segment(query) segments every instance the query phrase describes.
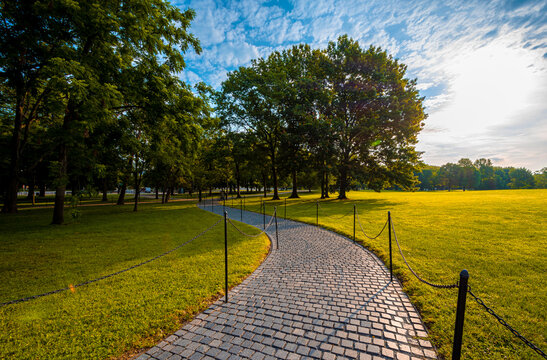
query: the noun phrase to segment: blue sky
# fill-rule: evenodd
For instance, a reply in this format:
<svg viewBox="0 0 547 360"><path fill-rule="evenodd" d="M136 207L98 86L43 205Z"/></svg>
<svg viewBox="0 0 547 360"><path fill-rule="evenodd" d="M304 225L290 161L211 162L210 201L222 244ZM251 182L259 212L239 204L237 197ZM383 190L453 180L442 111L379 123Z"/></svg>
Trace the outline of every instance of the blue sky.
<svg viewBox="0 0 547 360"><path fill-rule="evenodd" d="M335 0L231 1L174 1L182 9L193 8L197 14L190 30L201 40L203 51L201 55L190 52L186 54L187 66L181 77L189 83L204 81L218 89L228 72L249 64L251 59L266 56L274 50L280 50L302 42L321 48L342 34L347 34L364 46L379 45L408 66L407 77L418 79L418 87L425 100L428 117L417 148L425 152L422 159L427 163L437 165L458 160L463 157L474 159L484 157L492 159L496 166L523 166L535 171L547 165L547 1L339 1Z"/></svg>

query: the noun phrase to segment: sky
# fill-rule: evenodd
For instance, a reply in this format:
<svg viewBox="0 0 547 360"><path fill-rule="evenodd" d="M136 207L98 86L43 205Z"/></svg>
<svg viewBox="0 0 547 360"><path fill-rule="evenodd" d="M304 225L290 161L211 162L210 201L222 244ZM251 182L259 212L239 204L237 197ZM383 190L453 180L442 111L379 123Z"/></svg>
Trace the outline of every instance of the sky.
<svg viewBox="0 0 547 360"><path fill-rule="evenodd" d="M366 48L370 45L380 46L407 66L407 78L416 79L428 115L417 146L425 163L433 165L456 162L461 158L490 158L496 166L524 167L535 171L547 166L547 1L443 1L439 0L421 1L314 0L250 1L177 0L173 3L182 9L193 8L197 14L189 30L199 38L203 50L200 55L190 51L185 55L187 67L180 77L192 84L203 81L219 89L228 72L250 64L251 59L268 56L272 51L285 49L300 43L308 43L314 48L325 48L329 41L335 41L340 35L347 34Z"/></svg>

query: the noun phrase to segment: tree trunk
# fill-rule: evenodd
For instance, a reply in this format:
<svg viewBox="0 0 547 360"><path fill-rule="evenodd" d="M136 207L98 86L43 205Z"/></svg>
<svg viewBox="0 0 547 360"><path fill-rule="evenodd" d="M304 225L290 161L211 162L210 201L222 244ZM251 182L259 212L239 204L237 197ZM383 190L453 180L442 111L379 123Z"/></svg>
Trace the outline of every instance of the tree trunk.
<svg viewBox="0 0 547 360"><path fill-rule="evenodd" d="M159 199L159 190L157 186L155 189L155 199Z"/></svg>
<svg viewBox="0 0 547 360"><path fill-rule="evenodd" d="M57 184L56 189L52 223L59 225L64 223L64 205L67 180L68 156L68 150L67 145L64 139L62 138L59 149L59 165L57 177ZM76 116L76 107L72 100L69 99L66 110L65 116L64 116L62 129L65 136L69 136L70 127L73 120Z"/></svg>
<svg viewBox="0 0 547 360"><path fill-rule="evenodd" d="M133 210L134 212L138 211L138 204L140 193L140 189L138 186L135 190L134 206Z"/></svg>
<svg viewBox="0 0 547 360"><path fill-rule="evenodd" d="M119 196L117 201L117 205L124 205L125 203L125 196L127 188L127 184L129 183L130 177L130 173L128 173L123 177L122 187L119 193ZM127 169L130 169L132 167L133 157L132 155L129 160L128 167Z"/></svg>
<svg viewBox="0 0 547 360"><path fill-rule="evenodd" d="M41 184L40 185L40 192L39 196L41 197L45 197L46 195L46 185L47 184L43 183Z"/></svg>
<svg viewBox="0 0 547 360"><path fill-rule="evenodd" d="M119 189L119 194L117 202L117 205L124 205L125 199L126 190L127 186L127 179L124 179L124 181L120 190Z"/></svg>
<svg viewBox="0 0 547 360"><path fill-rule="evenodd" d="M327 171L325 171L325 198L330 198L329 193L329 172Z"/></svg>
<svg viewBox="0 0 547 360"><path fill-rule="evenodd" d="M294 170L292 172L292 192L289 198L299 198L299 196L297 190L297 172L298 171Z"/></svg>
<svg viewBox="0 0 547 360"><path fill-rule="evenodd" d="M346 193L347 185L347 170L343 165L340 170L340 190L339 194L338 199L347 199Z"/></svg>
<svg viewBox="0 0 547 360"><path fill-rule="evenodd" d="M323 171L321 171L321 179L320 183L321 189L321 199L324 199L325 197L325 172Z"/></svg>
<svg viewBox="0 0 547 360"><path fill-rule="evenodd" d="M274 192L272 200L280 200L278 193L278 186L277 173L276 162L275 151L271 151L272 163L272 170L273 186L273 190Z"/></svg>
<svg viewBox="0 0 547 360"><path fill-rule="evenodd" d="M18 177L21 141L21 129L23 121L23 111L24 97L19 89L17 93L16 113L15 116L11 142L11 156L8 177L9 178L4 201L2 212L7 213L17 213L17 192L19 185Z"/></svg>
<svg viewBox="0 0 547 360"><path fill-rule="evenodd" d="M236 167L236 198L241 198L240 189L240 176L239 165L236 161L235 165Z"/></svg>
<svg viewBox="0 0 547 360"><path fill-rule="evenodd" d="M198 189L198 198L199 200L197 201L202 202L202 190L200 186Z"/></svg>

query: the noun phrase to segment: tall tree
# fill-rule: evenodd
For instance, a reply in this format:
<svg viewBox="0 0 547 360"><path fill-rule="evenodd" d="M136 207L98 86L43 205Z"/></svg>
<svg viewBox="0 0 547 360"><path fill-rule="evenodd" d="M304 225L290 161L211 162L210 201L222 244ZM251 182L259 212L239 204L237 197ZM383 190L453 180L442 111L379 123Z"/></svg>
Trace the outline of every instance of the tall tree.
<svg viewBox="0 0 547 360"><path fill-rule="evenodd" d="M474 189L478 187L480 183L480 174L475 167L471 159L463 158L458 161L458 165L460 168L460 179L459 181L465 192L466 189Z"/></svg>
<svg viewBox="0 0 547 360"><path fill-rule="evenodd" d="M276 67L278 53L273 53L270 58L254 60L250 67L241 67L237 70L228 74L228 78L222 85L222 92L219 96L217 101L220 115L235 127L242 127L253 133L260 142L267 148L271 170L274 191L273 200L279 200L278 187L279 150L284 126L284 121L278 105L275 100L279 98L279 88L269 85L275 83L281 69Z"/></svg>
<svg viewBox="0 0 547 360"><path fill-rule="evenodd" d="M67 14L76 5L71 3L31 1L1 1L0 7L0 81L11 94L12 98L11 104L12 130L10 143L8 176L4 202L2 211L12 213L17 211L17 192L20 182L20 176L21 156L28 138L27 133L38 117L38 110L51 94L51 85L49 80L51 73L55 73L55 67L54 60L65 53L67 49L66 43L70 37L70 30L67 26L68 19Z"/></svg>
<svg viewBox="0 0 547 360"><path fill-rule="evenodd" d="M335 144L337 154L340 192L339 199L345 199L350 177L358 175L368 187L378 191L388 185L397 185L404 188L412 188L415 183L413 172L419 164L419 154L414 147L417 142L417 136L422 127L425 116L422 101L416 88L416 81L405 79L406 66L401 64L379 48L371 47L364 51L357 42L346 36L340 36L336 42L330 42L326 51L329 62L327 82L333 90L330 112L336 137Z"/></svg>
<svg viewBox="0 0 547 360"><path fill-rule="evenodd" d="M452 163L448 163L442 166L441 166L439 170L438 175L441 181L441 184L447 188L449 192L455 187L459 186L461 177L460 174L461 168L456 164Z"/></svg>
<svg viewBox="0 0 547 360"><path fill-rule="evenodd" d="M156 68L150 73L154 73L159 66L164 66L172 72L182 71L184 64L182 53L191 45L199 52L199 43L187 30L194 14L191 10L183 12L163 0L136 1L112 1L100 5L92 1L82 1L70 12L67 26L70 30L71 38L65 55L58 65L61 69L59 81L65 80L63 89L67 99L60 140L55 206L52 224L62 224L64 219L63 211L68 159L67 155L71 144L79 134L82 128L91 128L97 120L112 117L112 109L117 107L127 86L123 83L117 88L117 80L123 79L120 75L125 69L134 67L146 71L152 66ZM133 163L139 165L139 159L135 154ZM138 182L138 175L134 180Z"/></svg>

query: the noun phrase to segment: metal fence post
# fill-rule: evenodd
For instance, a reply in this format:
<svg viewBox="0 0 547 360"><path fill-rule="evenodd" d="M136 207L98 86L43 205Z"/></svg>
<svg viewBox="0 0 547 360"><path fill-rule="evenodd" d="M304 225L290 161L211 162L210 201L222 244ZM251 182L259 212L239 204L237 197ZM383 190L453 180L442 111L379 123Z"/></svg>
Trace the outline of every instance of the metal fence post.
<svg viewBox="0 0 547 360"><path fill-rule="evenodd" d="M227 213L225 210L224 215L224 224L225 244L225 301L227 304L228 300L228 257L227 228Z"/></svg>
<svg viewBox="0 0 547 360"><path fill-rule="evenodd" d="M278 236L278 232L277 215L277 207L274 207L275 224L276 232L276 249L279 249Z"/></svg>
<svg viewBox="0 0 547 360"><path fill-rule="evenodd" d="M453 347L452 360L459 360L461 357L461 350L463 334L464 319L466 302L466 298L468 287L468 283L469 275L468 271L465 269L460 272L460 279L458 285L458 295L455 326L454 334Z"/></svg>
<svg viewBox="0 0 547 360"><path fill-rule="evenodd" d="M240 199L240 219L242 223L243 220L243 210L242 199Z"/></svg>
<svg viewBox="0 0 547 360"><path fill-rule="evenodd" d="M316 205L316 224L318 227L318 215L319 203L317 200Z"/></svg>
<svg viewBox="0 0 547 360"><path fill-rule="evenodd" d="M354 203L353 208L353 237L353 241L356 242L356 206Z"/></svg>
<svg viewBox="0 0 547 360"><path fill-rule="evenodd" d="M390 211L388 211L388 224L389 232L388 230L389 238L389 247L390 267L390 281L394 280L393 279L392 252L392 231L391 220Z"/></svg>
<svg viewBox="0 0 547 360"><path fill-rule="evenodd" d="M245 199L246 199L244 195L243 197L243 210L245 210Z"/></svg>
<svg viewBox="0 0 547 360"><path fill-rule="evenodd" d="M265 203L266 202L262 201L262 205L263 221L263 229L265 229L265 211L266 211L265 207Z"/></svg>

